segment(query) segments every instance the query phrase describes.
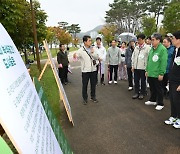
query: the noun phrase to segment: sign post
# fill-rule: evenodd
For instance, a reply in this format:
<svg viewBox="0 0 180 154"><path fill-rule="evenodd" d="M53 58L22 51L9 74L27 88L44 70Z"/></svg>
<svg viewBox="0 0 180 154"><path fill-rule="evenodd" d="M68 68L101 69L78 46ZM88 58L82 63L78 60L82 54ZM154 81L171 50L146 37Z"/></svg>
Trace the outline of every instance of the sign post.
<svg viewBox="0 0 180 154"><path fill-rule="evenodd" d="M50 64L55 78L59 91L60 95L60 97L62 100L64 104L69 120L72 124L74 127L74 124L72 116L71 108L68 100L64 89L59 77L56 66L52 57L52 55L48 46L47 42L45 41L43 41L45 50L46 50L48 57L48 59L43 69L43 70L40 75L38 79L39 80L41 80L42 77L48 64Z"/></svg>

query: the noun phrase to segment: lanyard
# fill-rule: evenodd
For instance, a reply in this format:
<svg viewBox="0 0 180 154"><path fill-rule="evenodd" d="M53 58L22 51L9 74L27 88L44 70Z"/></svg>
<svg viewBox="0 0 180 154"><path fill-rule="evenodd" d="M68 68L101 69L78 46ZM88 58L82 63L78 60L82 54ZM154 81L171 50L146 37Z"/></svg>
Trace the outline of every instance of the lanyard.
<svg viewBox="0 0 180 154"><path fill-rule="evenodd" d="M174 59L176 58L178 52L178 48L175 49L176 51ZM172 68L174 65L174 60L173 63Z"/></svg>

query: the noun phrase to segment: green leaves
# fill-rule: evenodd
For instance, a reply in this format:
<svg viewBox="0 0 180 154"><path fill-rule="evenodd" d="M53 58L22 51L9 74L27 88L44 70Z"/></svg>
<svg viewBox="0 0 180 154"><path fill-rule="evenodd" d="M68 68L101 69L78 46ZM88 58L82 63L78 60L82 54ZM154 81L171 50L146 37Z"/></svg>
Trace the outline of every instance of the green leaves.
<svg viewBox="0 0 180 154"><path fill-rule="evenodd" d="M123 0L115 0L114 3L113 3L109 5L111 9L108 11L106 11L106 16L105 18L107 23L116 24L118 29L119 34L120 33L124 31L133 32L135 31L134 27L135 29L135 26L137 31L139 23L139 19L144 13L144 7L141 5L144 4L140 1L139 1L131 0L133 1Z"/></svg>
<svg viewBox="0 0 180 154"><path fill-rule="evenodd" d="M164 18L163 22L165 30L167 31L165 32L170 32L172 33L176 31L180 30L180 24L179 26L180 20L180 1L174 0L176 1L172 1L172 2L169 6L165 11Z"/></svg>
<svg viewBox="0 0 180 154"><path fill-rule="evenodd" d="M12 38L14 42L18 48L23 48L28 45L33 43L32 21L30 6L29 2L24 0L0 0L0 21L4 26L5 27ZM45 38L46 34L46 29L45 22L47 18L47 17L46 13L42 10L40 9L40 5L38 1L34 1L33 3L36 16L37 28L38 41L40 41L40 42Z"/></svg>
<svg viewBox="0 0 180 154"><path fill-rule="evenodd" d="M142 19L142 23L143 31L146 36L150 36L155 32L157 31L156 25L156 21L155 18L146 16L145 15Z"/></svg>
<svg viewBox="0 0 180 154"><path fill-rule="evenodd" d="M156 27L157 27L160 15L163 15L164 13L164 8L165 10L168 6L170 0L146 0L114 0L114 3L110 4L110 10L108 11L106 11L106 16L105 18L107 23L116 24L118 29L119 34L120 33L126 31L134 33L141 31L141 23L142 17L146 15L152 17L156 19L156 24L155 22ZM177 1L179 0L175 0Z"/></svg>

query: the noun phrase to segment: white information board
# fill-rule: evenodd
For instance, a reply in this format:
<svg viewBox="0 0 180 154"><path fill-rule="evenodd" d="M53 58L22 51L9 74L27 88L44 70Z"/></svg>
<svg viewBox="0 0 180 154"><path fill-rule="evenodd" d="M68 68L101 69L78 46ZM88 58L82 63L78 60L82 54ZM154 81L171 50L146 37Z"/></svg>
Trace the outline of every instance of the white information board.
<svg viewBox="0 0 180 154"><path fill-rule="evenodd" d="M48 120L33 83L30 77L22 59L18 51L10 37L2 25L0 23L0 122L7 134L19 153L28 154L61 154L62 152Z"/></svg>

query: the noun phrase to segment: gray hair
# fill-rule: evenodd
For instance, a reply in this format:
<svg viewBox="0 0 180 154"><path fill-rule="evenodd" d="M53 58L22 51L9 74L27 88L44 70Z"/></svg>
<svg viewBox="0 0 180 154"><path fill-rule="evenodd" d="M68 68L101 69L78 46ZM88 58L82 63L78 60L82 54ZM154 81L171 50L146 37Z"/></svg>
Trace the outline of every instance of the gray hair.
<svg viewBox="0 0 180 154"><path fill-rule="evenodd" d="M151 37L151 38L155 38L156 40L160 40L161 43L162 41L162 35L159 33L153 33Z"/></svg>

